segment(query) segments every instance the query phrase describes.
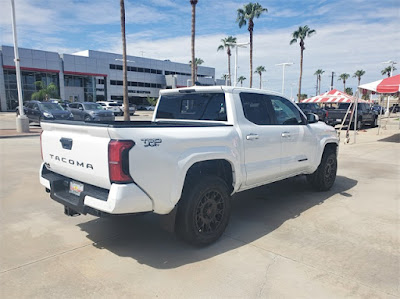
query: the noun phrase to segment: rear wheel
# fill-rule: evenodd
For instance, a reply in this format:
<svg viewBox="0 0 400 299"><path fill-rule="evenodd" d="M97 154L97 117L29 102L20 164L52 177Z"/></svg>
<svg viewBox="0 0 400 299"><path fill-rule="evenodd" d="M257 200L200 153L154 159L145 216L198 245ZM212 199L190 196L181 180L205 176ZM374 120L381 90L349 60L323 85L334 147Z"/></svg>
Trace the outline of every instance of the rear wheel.
<svg viewBox="0 0 400 299"><path fill-rule="evenodd" d="M318 191L326 191L330 189L333 185L335 181L336 177L337 169L337 159L336 154L333 150L325 151L322 157L321 162L316 171L312 174L307 176L307 179L312 186Z"/></svg>
<svg viewBox="0 0 400 299"><path fill-rule="evenodd" d="M211 176L207 177L197 177L187 180L179 203L176 222L176 230L178 235L185 241L194 245L201 246L207 245L216 241L224 232L230 218L231 208L230 196L228 192L228 188L225 182L217 176Z"/></svg>

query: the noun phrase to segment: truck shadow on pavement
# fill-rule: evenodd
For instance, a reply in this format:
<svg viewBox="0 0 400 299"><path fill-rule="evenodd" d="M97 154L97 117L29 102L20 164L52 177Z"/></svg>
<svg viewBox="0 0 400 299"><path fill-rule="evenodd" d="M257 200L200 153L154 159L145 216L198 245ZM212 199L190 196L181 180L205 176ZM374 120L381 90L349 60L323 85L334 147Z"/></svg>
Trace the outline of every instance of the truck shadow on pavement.
<svg viewBox="0 0 400 299"><path fill-rule="evenodd" d="M93 242L93 246L103 250L107 250L121 257L129 257L134 259L139 263L158 269L170 269L208 259L232 250L259 239L267 235L275 230L288 220L300 217L303 212L317 205L321 205L335 195L339 195L345 200L351 200L351 194L345 192L357 185L357 181L343 176L338 176L332 189L327 192L315 192L306 182L305 177L300 176L240 193L234 196L232 204L232 214L227 229L221 239L209 246L201 248L196 248L181 241L173 234L161 229L158 215L152 214L147 214L140 216L126 216L95 219L78 225L82 231L87 232L87 237ZM110 236L105 239L103 235Z"/></svg>

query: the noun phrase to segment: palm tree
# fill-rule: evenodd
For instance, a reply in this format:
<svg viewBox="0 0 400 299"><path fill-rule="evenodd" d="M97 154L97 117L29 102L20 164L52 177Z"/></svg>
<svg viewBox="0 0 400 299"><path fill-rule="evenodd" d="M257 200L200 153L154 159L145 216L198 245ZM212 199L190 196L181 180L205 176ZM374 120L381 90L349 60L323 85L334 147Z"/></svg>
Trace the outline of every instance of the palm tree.
<svg viewBox="0 0 400 299"><path fill-rule="evenodd" d="M193 63L191 63L191 75L192 85L195 85L196 78L196 74L195 71L196 67L194 63L195 61L195 19L196 9L196 5L198 2L198 0L190 0L190 5L191 3L192 9L191 36L191 55Z"/></svg>
<svg viewBox="0 0 400 299"><path fill-rule="evenodd" d="M236 22L238 22L240 28L248 23L248 30L250 34L250 89L252 86L252 79L253 67L252 63L253 57L253 42L254 18L259 18L262 13L264 12L268 12L268 10L267 9L262 7L259 3L252 3L250 2L241 8L237 10L237 18Z"/></svg>
<svg viewBox="0 0 400 299"><path fill-rule="evenodd" d="M242 88L243 81L247 80L246 79L244 76L240 76L238 79L238 82L240 82Z"/></svg>
<svg viewBox="0 0 400 299"><path fill-rule="evenodd" d="M32 94L31 97L32 100L43 101L49 100L51 98L59 98L58 88L57 87L53 82L46 86L44 82L40 81L36 81L35 83L37 91Z"/></svg>
<svg viewBox="0 0 400 299"><path fill-rule="evenodd" d="M292 33L292 40L290 41L290 45L294 43L297 43L298 40L300 40L300 47L301 51L300 62L300 71L299 84L298 95L298 99L300 102L301 90L302 74L303 68L303 52L305 49L304 39L307 37L311 37L311 35L315 34L317 30L311 29L306 25L304 27L300 26L297 30Z"/></svg>
<svg viewBox="0 0 400 299"><path fill-rule="evenodd" d="M321 70L323 69L319 69L313 74L317 76L317 82L318 94L320 94L321 82L321 75L326 71Z"/></svg>
<svg viewBox="0 0 400 299"><path fill-rule="evenodd" d="M204 61L200 58L195 58L194 62L195 60L195 62L196 63L192 64L192 60L188 62L190 63L189 64L196 66L195 67L195 76L194 74L195 82L194 80L193 85L195 85L195 83L197 80L197 76L198 66L204 63Z"/></svg>
<svg viewBox="0 0 400 299"><path fill-rule="evenodd" d="M349 95L353 95L353 89L351 87L347 87L345 90L345 93Z"/></svg>
<svg viewBox="0 0 400 299"><path fill-rule="evenodd" d="M387 74L387 77L390 77L391 76L391 72L392 72L391 66L389 66L387 67L381 71L382 76L383 75ZM397 70L397 68L393 66L393 71Z"/></svg>
<svg viewBox="0 0 400 299"><path fill-rule="evenodd" d="M354 73L353 77L357 77L358 79L358 84L357 86L361 85L360 84L361 78L365 73L365 71L363 70L358 70Z"/></svg>
<svg viewBox="0 0 400 299"><path fill-rule="evenodd" d="M347 90L346 89L346 81L350 76L350 75L346 73L343 73L339 76L338 81L342 80L344 85L343 91Z"/></svg>
<svg viewBox="0 0 400 299"><path fill-rule="evenodd" d="M129 104L128 93L127 74L127 70L126 49L126 44L125 23L125 13L124 0L120 0L120 7L121 29L122 38L123 56L123 92L124 114L124 121L130 121Z"/></svg>
<svg viewBox="0 0 400 299"><path fill-rule="evenodd" d="M262 87L262 72L265 72L266 70L264 66L258 66L255 71L254 73L258 73L260 77L260 90Z"/></svg>
<svg viewBox="0 0 400 299"><path fill-rule="evenodd" d="M228 76L229 74L228 82L229 84L227 85L231 85L231 71L230 62L231 52L231 48L233 48L235 47L234 43L235 44L237 40L236 37L230 36L229 37L222 39L221 38L222 45L221 45L217 48L217 52L218 51L226 49L228 58Z"/></svg>

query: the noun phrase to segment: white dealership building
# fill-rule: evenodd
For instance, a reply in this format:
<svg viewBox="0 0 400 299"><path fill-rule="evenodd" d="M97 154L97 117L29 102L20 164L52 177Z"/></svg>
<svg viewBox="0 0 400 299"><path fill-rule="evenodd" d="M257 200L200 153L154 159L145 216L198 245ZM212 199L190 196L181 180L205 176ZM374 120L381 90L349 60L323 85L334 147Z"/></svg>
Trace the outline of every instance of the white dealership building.
<svg viewBox="0 0 400 299"><path fill-rule="evenodd" d="M47 85L53 82L58 88L60 98L71 102L80 101L122 100L123 91L122 82L123 78L122 65L122 55L99 51L87 50L71 54L61 54L54 52L23 48L19 48L19 52L22 78L23 101L28 101L37 89L35 82L40 81ZM127 56L128 92L129 102L139 104L148 97L158 97L160 89L168 89L191 85L191 68L189 64L173 62L169 60L162 60L133 56ZM14 58L14 48L9 46L0 46L0 99L1 111L13 111L18 104L17 85ZM223 85L224 81L215 79L215 68L199 66L197 73L197 85Z"/></svg>

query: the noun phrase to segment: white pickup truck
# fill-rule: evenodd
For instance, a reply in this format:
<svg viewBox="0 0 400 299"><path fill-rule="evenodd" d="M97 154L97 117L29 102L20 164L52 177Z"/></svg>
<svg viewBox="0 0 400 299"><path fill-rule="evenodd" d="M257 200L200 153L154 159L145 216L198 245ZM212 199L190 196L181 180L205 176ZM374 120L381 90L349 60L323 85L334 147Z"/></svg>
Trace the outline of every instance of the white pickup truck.
<svg viewBox="0 0 400 299"><path fill-rule="evenodd" d="M40 171L40 181L52 198L64 206L66 215L89 214L97 216L151 212L170 216L175 226L175 230L184 240L197 245L205 245L213 242L221 236L229 222L231 194L301 174L307 175L308 180L316 189L321 191L330 189L336 179L338 139L334 129L322 122L313 113L305 116L295 104L278 94L255 89L216 86L162 90L152 121L113 122L42 121L41 147L43 162Z"/></svg>

